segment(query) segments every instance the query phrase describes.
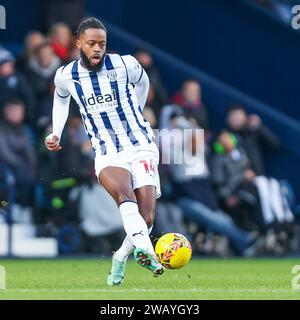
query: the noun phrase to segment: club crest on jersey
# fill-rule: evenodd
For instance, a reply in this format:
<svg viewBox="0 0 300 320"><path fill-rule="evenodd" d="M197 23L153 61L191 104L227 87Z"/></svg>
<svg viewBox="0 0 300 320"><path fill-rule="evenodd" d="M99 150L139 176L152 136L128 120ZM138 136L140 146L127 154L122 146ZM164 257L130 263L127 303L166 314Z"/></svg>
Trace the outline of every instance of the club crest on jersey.
<svg viewBox="0 0 300 320"><path fill-rule="evenodd" d="M114 70L110 70L112 71L107 71L107 77L111 82L116 81L117 77L117 72Z"/></svg>

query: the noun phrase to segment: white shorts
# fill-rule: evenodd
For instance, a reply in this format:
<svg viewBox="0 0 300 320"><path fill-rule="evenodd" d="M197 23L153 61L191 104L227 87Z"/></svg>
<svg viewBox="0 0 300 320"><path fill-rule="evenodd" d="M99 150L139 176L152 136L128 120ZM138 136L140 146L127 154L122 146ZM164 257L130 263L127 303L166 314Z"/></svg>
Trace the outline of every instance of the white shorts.
<svg viewBox="0 0 300 320"><path fill-rule="evenodd" d="M134 190L143 186L150 185L154 185L156 188L156 198L159 198L161 194L159 174L157 169L159 161L159 152L155 143L153 142L148 145L134 147L130 149L126 149L118 153L111 155L101 155L96 153L95 162L95 173L98 180L101 170L108 166L121 167L127 170L131 173L132 179L132 186Z"/></svg>

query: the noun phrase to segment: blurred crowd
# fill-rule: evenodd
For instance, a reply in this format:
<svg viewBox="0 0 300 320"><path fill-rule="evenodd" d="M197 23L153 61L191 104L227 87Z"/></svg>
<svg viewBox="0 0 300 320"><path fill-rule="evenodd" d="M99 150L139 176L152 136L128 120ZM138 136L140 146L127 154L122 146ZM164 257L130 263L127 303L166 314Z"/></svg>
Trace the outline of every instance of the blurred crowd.
<svg viewBox="0 0 300 320"><path fill-rule="evenodd" d="M191 129L183 141L172 141L173 156L184 147L187 158L192 159L199 155L194 151L201 147L205 156L198 159L203 162L187 161L183 163L160 164L162 195L157 204L157 215L153 233L155 238L166 232L180 232L191 240L195 253L210 255L240 255L245 256L280 255L297 252L300 248L299 239L299 222L291 209L287 191L288 181L280 181L266 174L264 150L279 149L280 145L275 133L265 126L261 118L255 114L251 114L239 103L229 106L224 125L218 132L212 132L209 123L213 121L213 115L203 102L201 83L196 79L186 79L176 93L168 94L150 53L141 49L134 54L147 73L151 84L144 112L144 116L154 129L182 130ZM13 222L36 223L39 236L55 236L61 240L60 253L94 253L109 254L119 246L124 233L118 209L112 199L98 183L94 174L93 151L82 125L78 107L71 101L69 118L62 137L62 151L55 153L47 152L43 140L51 130L52 103L54 90L53 79L57 68L79 57L79 53L74 44L75 39L69 26L63 23L54 23L47 34L32 30L25 38L23 50L17 58L4 47L0 47L0 177L3 182L9 171L15 179L15 196L11 210ZM0 198L7 199L5 183L1 183ZM163 157L164 149L162 143L160 152ZM204 137L200 131L194 129L204 129ZM74 243L74 238L81 240ZM194 174L187 175L188 170Z"/></svg>

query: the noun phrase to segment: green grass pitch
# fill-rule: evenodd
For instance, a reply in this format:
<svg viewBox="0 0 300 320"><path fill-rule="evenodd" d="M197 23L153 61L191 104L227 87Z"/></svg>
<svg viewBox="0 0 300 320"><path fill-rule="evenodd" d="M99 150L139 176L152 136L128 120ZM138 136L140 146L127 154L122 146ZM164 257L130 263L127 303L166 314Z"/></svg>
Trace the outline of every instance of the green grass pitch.
<svg viewBox="0 0 300 320"><path fill-rule="evenodd" d="M300 263L298 259L260 259L256 260L240 259L194 259L184 268L177 270L168 270L159 278L154 278L149 271L141 268L132 260L128 261L125 281L122 286L110 287L106 286L106 277L110 267L110 259L82 259L29 260L0 260L0 265L4 266L6 271L6 290L0 290L0 299L89 299L108 300L139 299L144 300L159 299L178 300L193 299L197 300L204 299L300 299L300 290L293 290L291 285L293 276L292 271L293 266Z"/></svg>

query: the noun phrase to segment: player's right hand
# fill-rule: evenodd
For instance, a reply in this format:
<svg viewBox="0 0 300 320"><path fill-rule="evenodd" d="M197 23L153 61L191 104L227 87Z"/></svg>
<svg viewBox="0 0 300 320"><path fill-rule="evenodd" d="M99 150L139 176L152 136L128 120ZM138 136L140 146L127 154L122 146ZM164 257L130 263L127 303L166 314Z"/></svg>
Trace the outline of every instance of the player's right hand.
<svg viewBox="0 0 300 320"><path fill-rule="evenodd" d="M58 151L62 149L62 148L59 144L59 139L56 135L52 134L49 134L45 139L45 144L48 150L51 151Z"/></svg>

